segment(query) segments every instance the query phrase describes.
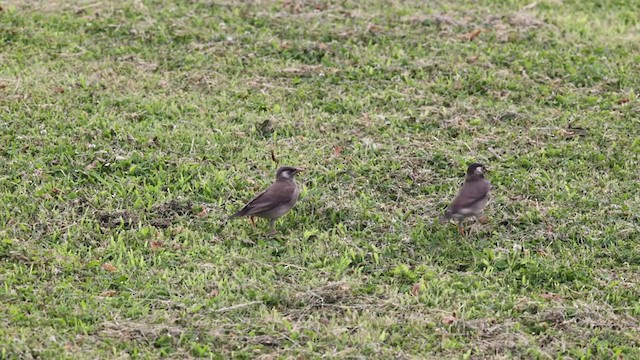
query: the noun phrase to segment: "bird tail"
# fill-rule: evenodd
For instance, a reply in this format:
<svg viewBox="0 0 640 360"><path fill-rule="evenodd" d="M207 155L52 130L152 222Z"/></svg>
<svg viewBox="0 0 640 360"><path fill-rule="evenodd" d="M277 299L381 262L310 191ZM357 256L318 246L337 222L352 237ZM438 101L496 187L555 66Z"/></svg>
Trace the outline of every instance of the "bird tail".
<svg viewBox="0 0 640 360"><path fill-rule="evenodd" d="M231 215L227 218L227 221L232 219L246 215L246 209L244 208L239 211Z"/></svg>

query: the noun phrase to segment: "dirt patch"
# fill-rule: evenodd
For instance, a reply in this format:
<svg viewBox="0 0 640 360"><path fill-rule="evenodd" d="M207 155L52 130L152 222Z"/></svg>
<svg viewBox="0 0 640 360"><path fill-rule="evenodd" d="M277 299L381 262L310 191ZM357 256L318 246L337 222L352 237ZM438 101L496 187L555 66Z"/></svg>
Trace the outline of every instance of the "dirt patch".
<svg viewBox="0 0 640 360"><path fill-rule="evenodd" d="M188 200L176 199L164 203L160 203L153 206L150 213L150 225L160 228L166 228L173 224L174 221L179 218L188 215L193 215L193 203Z"/></svg>
<svg viewBox="0 0 640 360"><path fill-rule="evenodd" d="M96 217L99 222L101 227L110 229L115 228L122 226L123 228L128 229L132 228L134 225L138 223L139 219L136 215L126 210L118 210L111 212L105 211L97 213Z"/></svg>
<svg viewBox="0 0 640 360"><path fill-rule="evenodd" d="M277 347L279 346L281 341L277 338L273 336L269 335L259 335L257 336L249 337L245 338L245 341L252 344L257 344L272 347Z"/></svg>
<svg viewBox="0 0 640 360"><path fill-rule="evenodd" d="M280 70L281 74L286 77L309 77L317 75L321 75L322 76L328 74L333 74L337 72L337 69L329 68L325 66L321 65L302 65L286 68Z"/></svg>
<svg viewBox="0 0 640 360"><path fill-rule="evenodd" d="M308 306L320 307L326 304L335 304L346 298L350 298L352 294L351 286L344 282L331 282L318 288L309 290L298 294L295 296L296 300L304 303Z"/></svg>
<svg viewBox="0 0 640 360"><path fill-rule="evenodd" d="M88 214L94 217L99 223L102 228L111 229L121 227L125 229L130 229L136 226L142 217L126 209L109 211L98 210L90 201L83 197L79 197L70 203L78 215ZM149 224L159 228L166 228L172 225L178 219L185 216L197 216L193 209L193 203L188 200L177 199L154 205L148 213L146 217Z"/></svg>
<svg viewBox="0 0 640 360"><path fill-rule="evenodd" d="M520 11L512 14L507 17L507 22L512 26L516 28L524 29L541 27L545 25L545 22L537 18L535 14L525 11Z"/></svg>
<svg viewBox="0 0 640 360"><path fill-rule="evenodd" d="M163 335L169 335L174 338L178 338L185 332L180 328L164 324L154 324L126 321L105 322L100 327L99 334L106 337L127 341L137 340L148 341L153 341L157 338Z"/></svg>

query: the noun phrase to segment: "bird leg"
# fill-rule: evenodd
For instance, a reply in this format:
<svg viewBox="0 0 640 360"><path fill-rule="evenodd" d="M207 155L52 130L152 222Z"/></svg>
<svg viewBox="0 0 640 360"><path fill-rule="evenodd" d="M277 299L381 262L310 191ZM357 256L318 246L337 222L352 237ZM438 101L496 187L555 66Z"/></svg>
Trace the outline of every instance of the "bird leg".
<svg viewBox="0 0 640 360"><path fill-rule="evenodd" d="M252 226L253 227L255 228L256 226L255 221L253 216L249 216L249 219Z"/></svg>
<svg viewBox="0 0 640 360"><path fill-rule="evenodd" d="M275 224L276 220L275 219L271 219L270 222L270 227L271 231L266 235L271 236L272 236L278 233L278 232L275 228Z"/></svg>
<svg viewBox="0 0 640 360"><path fill-rule="evenodd" d="M458 220L458 231L460 235L464 236L465 234L465 230L463 226L462 225L462 220Z"/></svg>

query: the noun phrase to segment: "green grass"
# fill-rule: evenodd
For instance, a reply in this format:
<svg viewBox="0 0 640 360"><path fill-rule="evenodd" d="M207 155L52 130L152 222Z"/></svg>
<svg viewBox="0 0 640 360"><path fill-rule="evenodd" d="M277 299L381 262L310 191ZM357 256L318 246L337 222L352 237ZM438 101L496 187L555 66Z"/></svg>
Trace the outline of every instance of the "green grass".
<svg viewBox="0 0 640 360"><path fill-rule="evenodd" d="M640 265L638 167L640 163L640 2L634 1L352 1L124 1L27 2L8 0L0 14L0 358L306 358L636 358L640 357ZM221 221L273 180L277 164L270 159L272 151L279 163L309 168L299 179L304 188L299 204L276 224L282 235L269 240L265 221L254 230L247 221L234 221L221 228ZM454 225L442 226L435 220L456 192L468 162L487 163L494 188L486 225L472 224L467 239L459 236ZM471 41L464 37L478 28L483 31Z"/></svg>

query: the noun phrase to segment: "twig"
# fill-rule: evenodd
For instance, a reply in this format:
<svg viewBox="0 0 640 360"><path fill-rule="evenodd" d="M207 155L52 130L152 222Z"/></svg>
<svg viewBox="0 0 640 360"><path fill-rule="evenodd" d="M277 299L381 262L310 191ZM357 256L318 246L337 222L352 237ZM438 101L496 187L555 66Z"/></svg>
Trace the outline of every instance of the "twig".
<svg viewBox="0 0 640 360"><path fill-rule="evenodd" d="M244 303L242 304L238 304L233 306L222 308L216 310L213 312L220 313L233 310L235 310L241 308L246 307L257 304L262 304L262 301L253 301L251 302Z"/></svg>

